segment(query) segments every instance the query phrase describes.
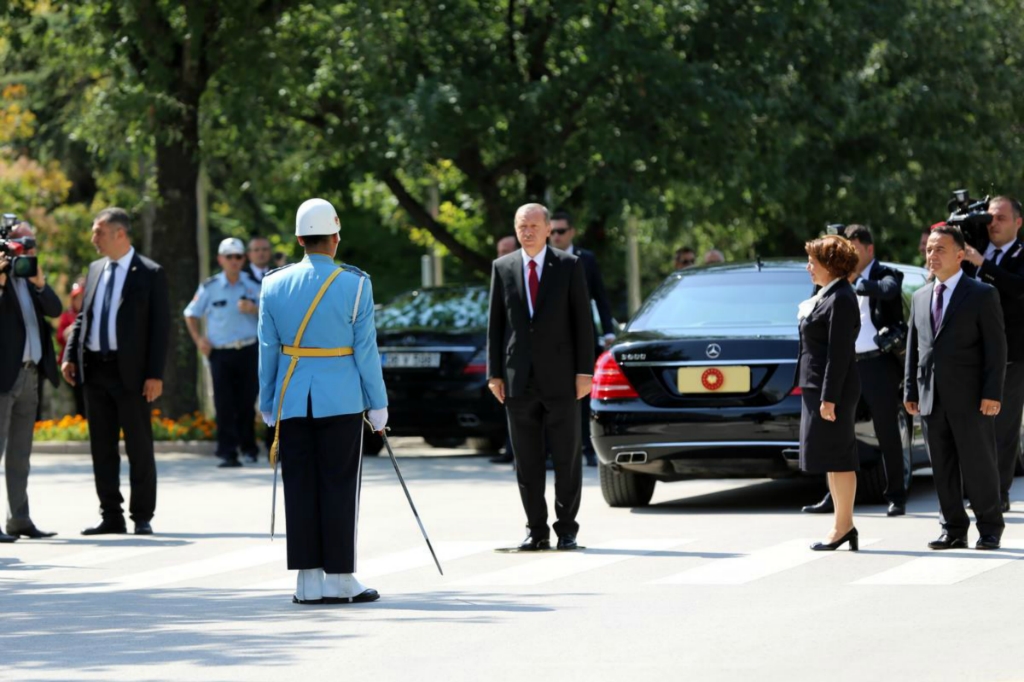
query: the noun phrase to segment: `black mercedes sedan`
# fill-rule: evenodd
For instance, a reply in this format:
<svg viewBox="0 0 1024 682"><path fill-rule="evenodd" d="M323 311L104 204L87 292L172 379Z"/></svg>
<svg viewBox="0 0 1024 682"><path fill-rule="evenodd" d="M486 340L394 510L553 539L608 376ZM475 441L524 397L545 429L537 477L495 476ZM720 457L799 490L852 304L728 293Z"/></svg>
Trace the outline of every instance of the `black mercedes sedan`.
<svg viewBox="0 0 1024 682"><path fill-rule="evenodd" d="M593 442L599 458L600 480L605 501L612 506L644 506L650 501L656 482L701 478L775 478L797 473L801 406L797 378L798 334L797 305L812 295L812 285L803 260L774 260L691 268L672 274L645 302L613 346L597 360L591 397ZM880 453L867 407L862 400L856 415L861 461L857 495L862 499L880 499L885 483ZM901 409L900 420L908 482L912 468L928 466L927 455L915 423ZM908 312L911 293L926 282L927 271L917 266L887 264L904 272L904 304Z"/></svg>
<svg viewBox="0 0 1024 682"><path fill-rule="evenodd" d="M461 285L418 289L404 293L380 308L375 314L378 347L388 394L390 433L397 436L421 436L431 446L453 448L469 438L483 439L487 450L494 452L505 444L506 426L504 410L486 387L486 332L488 316L488 290L486 286ZM379 452L383 442L372 436L363 442L366 455Z"/></svg>

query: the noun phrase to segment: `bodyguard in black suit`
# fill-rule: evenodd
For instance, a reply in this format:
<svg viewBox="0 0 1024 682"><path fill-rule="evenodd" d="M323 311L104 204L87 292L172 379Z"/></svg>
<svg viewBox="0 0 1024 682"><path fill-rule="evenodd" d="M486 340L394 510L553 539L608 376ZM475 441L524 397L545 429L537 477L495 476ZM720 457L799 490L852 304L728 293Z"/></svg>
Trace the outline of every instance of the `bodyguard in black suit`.
<svg viewBox="0 0 1024 682"><path fill-rule="evenodd" d="M903 378L903 363L896 353L903 350L906 332L902 299L903 273L876 262L872 234L865 225L849 225L844 233L858 253L858 270L853 282L861 314L861 328L856 342L857 366L861 381L862 395L871 415L882 458L886 479L885 499L889 502L888 517L905 515L906 491L902 440L899 433L898 415L902 407L900 385ZM883 336L900 339L898 345L883 349L878 345Z"/></svg>
<svg viewBox="0 0 1024 682"><path fill-rule="evenodd" d="M488 387L506 407L516 464L516 473L530 533L519 549L529 551L550 548L545 491L545 449L551 452L555 470L555 526L559 549L575 549L582 482L580 451L579 400L590 393L594 360L594 334L584 270L580 259L545 245L552 226L546 208L538 204L526 204L516 212L515 229L522 249L493 262L488 331Z"/></svg>
<svg viewBox="0 0 1024 682"><path fill-rule="evenodd" d="M30 516L27 492L34 427L44 377L57 386L57 372L50 325L45 318L59 316L62 308L59 298L46 282L41 268L32 278L13 277L9 272L11 260L0 252L0 455L4 460L7 499L6 534L0 531L0 542L12 542L19 536L35 539L56 535L36 528ZM10 237L16 239L33 238L31 227L25 222L11 230ZM35 257L35 249L29 249L25 255Z"/></svg>
<svg viewBox="0 0 1024 682"><path fill-rule="evenodd" d="M999 295L993 287L970 278L960 269L966 246L961 230L950 225L934 228L927 245L928 268L936 279L915 292L911 310L905 371L905 407L910 414L922 414L940 508L941 537L928 544L933 550L965 548L970 521L962 503L964 494L971 500L980 536L977 549L999 549L1004 522L1000 506L994 418L1000 411L1007 352Z"/></svg>
<svg viewBox="0 0 1024 682"><path fill-rule="evenodd" d="M1024 403L1024 243L1017 237L1022 223L1021 204L1013 198L1002 196L990 200L989 210L992 220L988 227L990 242L984 254L969 246L966 250L965 260L977 268L977 279L991 285L998 291L1003 313L1004 328L1007 341L1007 361L1001 409L995 419L1002 512L1010 511L1009 495L1020 456L1020 433Z"/></svg>
<svg viewBox="0 0 1024 682"><path fill-rule="evenodd" d="M577 257L582 261L590 297L597 310L604 336L595 336L595 354L599 355L603 348L611 343L616 334L615 324L611 312L611 308L607 293L596 257L592 252L575 246L573 242L576 235L569 212L560 210L553 214L551 219L552 231L549 243L556 248ZM581 412L582 449L588 466L596 466L596 456L590 436L590 423L591 413L589 401L582 401Z"/></svg>
<svg viewBox="0 0 1024 682"><path fill-rule="evenodd" d="M103 258L90 264L83 307L69 334L62 372L69 383L83 382L96 487L103 522L82 532L86 535L126 532L119 482L119 434L123 429L130 468L131 499L129 508L136 534L152 534L150 522L155 512L157 479L149 405L161 395L170 324L168 286L165 272L158 264L138 254L131 245L129 215L121 208L109 208L99 212L92 226L92 242Z"/></svg>

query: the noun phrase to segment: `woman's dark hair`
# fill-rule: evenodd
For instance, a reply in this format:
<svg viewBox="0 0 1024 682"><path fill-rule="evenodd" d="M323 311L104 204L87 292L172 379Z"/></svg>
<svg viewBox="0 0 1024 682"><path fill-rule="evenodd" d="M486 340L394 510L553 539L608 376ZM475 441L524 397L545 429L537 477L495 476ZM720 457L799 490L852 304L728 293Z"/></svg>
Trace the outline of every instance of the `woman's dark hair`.
<svg viewBox="0 0 1024 682"><path fill-rule="evenodd" d="M848 240L837 235L827 235L805 243L805 252L816 260L832 275L837 278L846 278L856 267L858 263L858 255L855 249Z"/></svg>

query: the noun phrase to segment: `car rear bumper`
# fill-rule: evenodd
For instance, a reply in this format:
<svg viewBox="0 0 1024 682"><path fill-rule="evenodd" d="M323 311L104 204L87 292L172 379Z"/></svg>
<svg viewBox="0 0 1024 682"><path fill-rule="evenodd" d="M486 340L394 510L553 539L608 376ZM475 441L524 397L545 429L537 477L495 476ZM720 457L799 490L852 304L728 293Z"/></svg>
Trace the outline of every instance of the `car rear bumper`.
<svg viewBox="0 0 1024 682"><path fill-rule="evenodd" d="M412 391L393 392L389 390L389 427L395 436L450 437L475 437L504 438L507 430L507 423L504 409L484 387L454 392L442 392L424 391L416 394Z"/></svg>
<svg viewBox="0 0 1024 682"><path fill-rule="evenodd" d="M596 452L602 463L655 476L661 480L678 480L690 478L720 478L779 477L793 474L798 467L799 429L800 415L799 398L789 397L777 404L755 410L740 408L709 411L698 410L688 411L650 409L645 407L634 410L603 405L593 405L591 433Z"/></svg>

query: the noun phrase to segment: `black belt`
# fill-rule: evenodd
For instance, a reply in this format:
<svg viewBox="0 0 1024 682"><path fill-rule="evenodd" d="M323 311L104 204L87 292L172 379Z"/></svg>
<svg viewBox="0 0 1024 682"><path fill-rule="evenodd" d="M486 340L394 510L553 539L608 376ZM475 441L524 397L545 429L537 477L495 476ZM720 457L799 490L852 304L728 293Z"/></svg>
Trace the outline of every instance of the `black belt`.
<svg viewBox="0 0 1024 682"><path fill-rule="evenodd" d="M875 350L856 354L856 361L860 361L867 360L883 356L885 353L880 350Z"/></svg>
<svg viewBox="0 0 1024 682"><path fill-rule="evenodd" d="M111 362L117 360L117 352L113 351L106 353L99 352L88 350L86 350L84 354L84 358L98 362Z"/></svg>

